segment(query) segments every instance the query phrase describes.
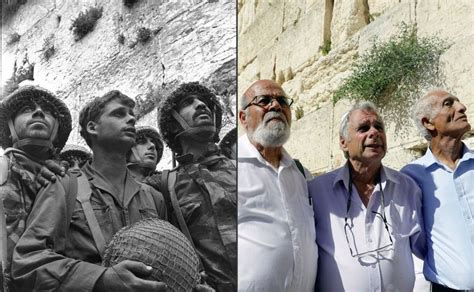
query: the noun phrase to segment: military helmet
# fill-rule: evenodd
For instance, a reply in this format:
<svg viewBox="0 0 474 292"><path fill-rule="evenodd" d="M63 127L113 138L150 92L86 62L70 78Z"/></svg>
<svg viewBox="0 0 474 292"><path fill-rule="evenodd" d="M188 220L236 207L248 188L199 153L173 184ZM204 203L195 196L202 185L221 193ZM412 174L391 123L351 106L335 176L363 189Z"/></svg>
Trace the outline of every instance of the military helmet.
<svg viewBox="0 0 474 292"><path fill-rule="evenodd" d="M213 114L215 131L213 138L213 142L218 142L219 138L218 134L222 125L222 109L216 95L207 88L197 82L191 82L182 84L168 96L163 99L160 104L158 110L158 126L165 142L175 153L182 153L181 147L178 141L177 136L187 130L183 126L177 119L174 114L181 100L190 95L194 95L199 96L202 101L206 104ZM195 127L196 131L201 127Z"/></svg>
<svg viewBox="0 0 474 292"><path fill-rule="evenodd" d="M59 155L61 159L66 160L67 160L68 157L73 156L85 161L89 159L91 156L91 152L86 148L82 146L74 144L66 144L63 148Z"/></svg>
<svg viewBox="0 0 474 292"><path fill-rule="evenodd" d="M9 122L17 113L22 107L30 103L35 103L52 111L54 117L56 118L58 127L56 138L52 143L52 147L59 149L63 148L69 136L72 126L72 121L70 112L66 104L52 93L45 89L38 86L29 85L27 86L23 86L13 92L4 99L0 105L0 146L5 149L12 146L19 141L11 141L16 138L16 133L11 133Z"/></svg>
<svg viewBox="0 0 474 292"><path fill-rule="evenodd" d="M153 127L149 126L138 126L140 127L136 127L136 139L137 141L143 137L147 137L151 138L155 146L157 153L157 159L158 163L160 161L163 154L164 145L161 137L159 134L157 129Z"/></svg>

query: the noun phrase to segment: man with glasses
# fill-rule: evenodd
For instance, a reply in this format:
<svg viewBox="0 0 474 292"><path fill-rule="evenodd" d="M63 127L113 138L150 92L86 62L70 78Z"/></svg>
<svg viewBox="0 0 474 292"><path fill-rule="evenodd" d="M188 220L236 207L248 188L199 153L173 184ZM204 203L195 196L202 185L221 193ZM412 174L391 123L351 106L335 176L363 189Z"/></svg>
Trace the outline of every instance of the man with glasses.
<svg viewBox="0 0 474 292"><path fill-rule="evenodd" d="M416 125L430 145L424 156L404 167L402 171L410 176L416 181L423 191L423 215L427 238L427 250L423 269L425 278L432 283L432 291L454 291L467 290L474 291L474 151L469 149L461 140L471 128L466 115L466 107L457 97L442 89L435 89L428 92L415 104L413 116Z"/></svg>
<svg viewBox="0 0 474 292"><path fill-rule="evenodd" d="M247 89L242 98L239 119L247 134L238 139L238 283L239 291L313 291L317 268L317 254L316 238L312 211L305 179L293 160L283 147L290 135L292 99L287 97L280 85L270 80L261 80L256 82Z"/></svg>
<svg viewBox="0 0 474 292"><path fill-rule="evenodd" d="M339 133L340 147L347 159L347 163L343 167L316 178L309 185L309 191L313 199L317 240L319 251L318 273L316 283L316 291L413 291L415 277L412 252L421 257L423 253L424 237L421 215L421 191L410 177L382 165L382 160L387 150L385 128L375 106L368 102L358 102L342 118Z"/></svg>

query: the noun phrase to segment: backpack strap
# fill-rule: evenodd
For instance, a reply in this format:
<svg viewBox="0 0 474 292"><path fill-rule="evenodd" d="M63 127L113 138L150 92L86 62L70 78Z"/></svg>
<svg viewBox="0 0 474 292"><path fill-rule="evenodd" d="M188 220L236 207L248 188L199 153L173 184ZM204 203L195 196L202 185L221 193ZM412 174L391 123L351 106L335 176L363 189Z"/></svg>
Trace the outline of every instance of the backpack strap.
<svg viewBox="0 0 474 292"><path fill-rule="evenodd" d="M172 209L175 216L178 221L179 226L181 231L186 237L189 241L196 252L196 249L183 215L179 204L175 190L176 176L177 176L176 171L163 170L162 175L160 183L162 187L162 192L165 199ZM202 262L198 255L199 263L199 270L204 271L203 267Z"/></svg>
<svg viewBox="0 0 474 292"><path fill-rule="evenodd" d="M305 177L306 179L306 177L303 165L302 164L298 159L294 159L294 161L297 167L302 174L304 178Z"/></svg>
<svg viewBox="0 0 474 292"><path fill-rule="evenodd" d="M90 199L92 192L89 182L85 174L81 173L81 175L77 177L77 199L81 204L83 210L90 230L95 243L97 249L101 258L103 258L105 247L105 240L99 224L95 215L91 204Z"/></svg>
<svg viewBox="0 0 474 292"><path fill-rule="evenodd" d="M0 156L0 186L6 183L7 180L10 172L9 169L9 159L4 156Z"/></svg>
<svg viewBox="0 0 474 292"><path fill-rule="evenodd" d="M0 197L0 237L1 243L0 241L1 246L0 251L0 257L1 261L0 265L1 271L1 278L0 280L2 284L2 291L8 291L8 285L7 280L4 276L7 268L7 234L6 223L5 212L3 202L3 198Z"/></svg>

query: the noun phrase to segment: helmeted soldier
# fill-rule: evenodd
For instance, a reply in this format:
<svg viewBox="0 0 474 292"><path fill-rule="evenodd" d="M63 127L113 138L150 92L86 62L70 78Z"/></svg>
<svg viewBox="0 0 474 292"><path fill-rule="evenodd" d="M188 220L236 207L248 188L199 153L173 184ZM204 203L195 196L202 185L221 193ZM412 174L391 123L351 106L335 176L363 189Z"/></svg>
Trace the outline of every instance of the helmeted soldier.
<svg viewBox="0 0 474 292"><path fill-rule="evenodd" d="M222 109L216 96L206 87L196 82L184 83L167 97L163 99L158 111L158 125L163 138L166 143L176 155L179 166L173 170L151 175L145 181L162 191L168 202L170 220L183 231L194 244L207 277L205 281L218 291L234 291L236 287L236 255L237 249L236 232L237 228L236 219L236 170L234 164L226 157L220 154L219 148L216 144L219 140L219 134L222 124Z"/></svg>
<svg viewBox="0 0 474 292"><path fill-rule="evenodd" d="M127 156L127 167L130 171L133 177L138 181L142 181L146 177L156 170L156 166L159 162L163 154L163 149L164 147L163 142L156 128L149 126L141 126L136 128L136 144L131 149Z"/></svg>
<svg viewBox="0 0 474 292"><path fill-rule="evenodd" d="M10 264L12 253L17 241L24 231L26 220L39 189L41 187L35 179L40 170L45 159L51 159L65 144L71 130L71 116L66 104L46 89L36 86L25 86L16 90L4 99L0 105L0 146L5 149L4 156L0 158L0 200L3 204L5 215L0 217L6 221L0 223L3 250L2 255L2 265L4 269L5 283L5 291L10 277Z"/></svg>
<svg viewBox="0 0 474 292"><path fill-rule="evenodd" d="M88 149L83 146L74 144L66 144L60 153L59 157L62 161L66 161L68 164L68 170L71 172L75 172L79 171L82 166L91 159L91 153Z"/></svg>

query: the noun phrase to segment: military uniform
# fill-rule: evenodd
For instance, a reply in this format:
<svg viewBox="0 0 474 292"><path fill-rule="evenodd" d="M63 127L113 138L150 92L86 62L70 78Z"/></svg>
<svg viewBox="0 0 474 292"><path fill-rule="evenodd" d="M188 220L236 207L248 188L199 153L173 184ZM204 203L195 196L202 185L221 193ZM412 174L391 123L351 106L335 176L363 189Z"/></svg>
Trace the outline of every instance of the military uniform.
<svg viewBox="0 0 474 292"><path fill-rule="evenodd" d="M105 272L106 268L101 266L102 259L97 248L86 220L82 206L75 198L75 194L68 190L70 177L65 177L60 183L50 184L38 195L37 202L31 212L26 231L16 246L12 268L12 275L16 286L20 291L41 290L78 291L91 291L99 277ZM162 195L151 187L136 182L127 171L123 200L119 197L114 187L97 171L90 164L86 164L82 170L89 182L92 192L90 202L106 243L110 241L115 233L122 228L146 218L153 217L166 218L166 209ZM71 205L71 195L74 202Z"/></svg>
<svg viewBox="0 0 474 292"><path fill-rule="evenodd" d="M207 275L206 282L218 291L236 291L237 267L236 213L237 209L236 196L236 169L234 164L227 158L213 151L202 157L195 160L190 154L178 158L180 165L176 170L175 192L184 218L197 252ZM160 187L161 174L154 174L145 181L156 188ZM171 216L170 221L179 228L175 218Z"/></svg>

